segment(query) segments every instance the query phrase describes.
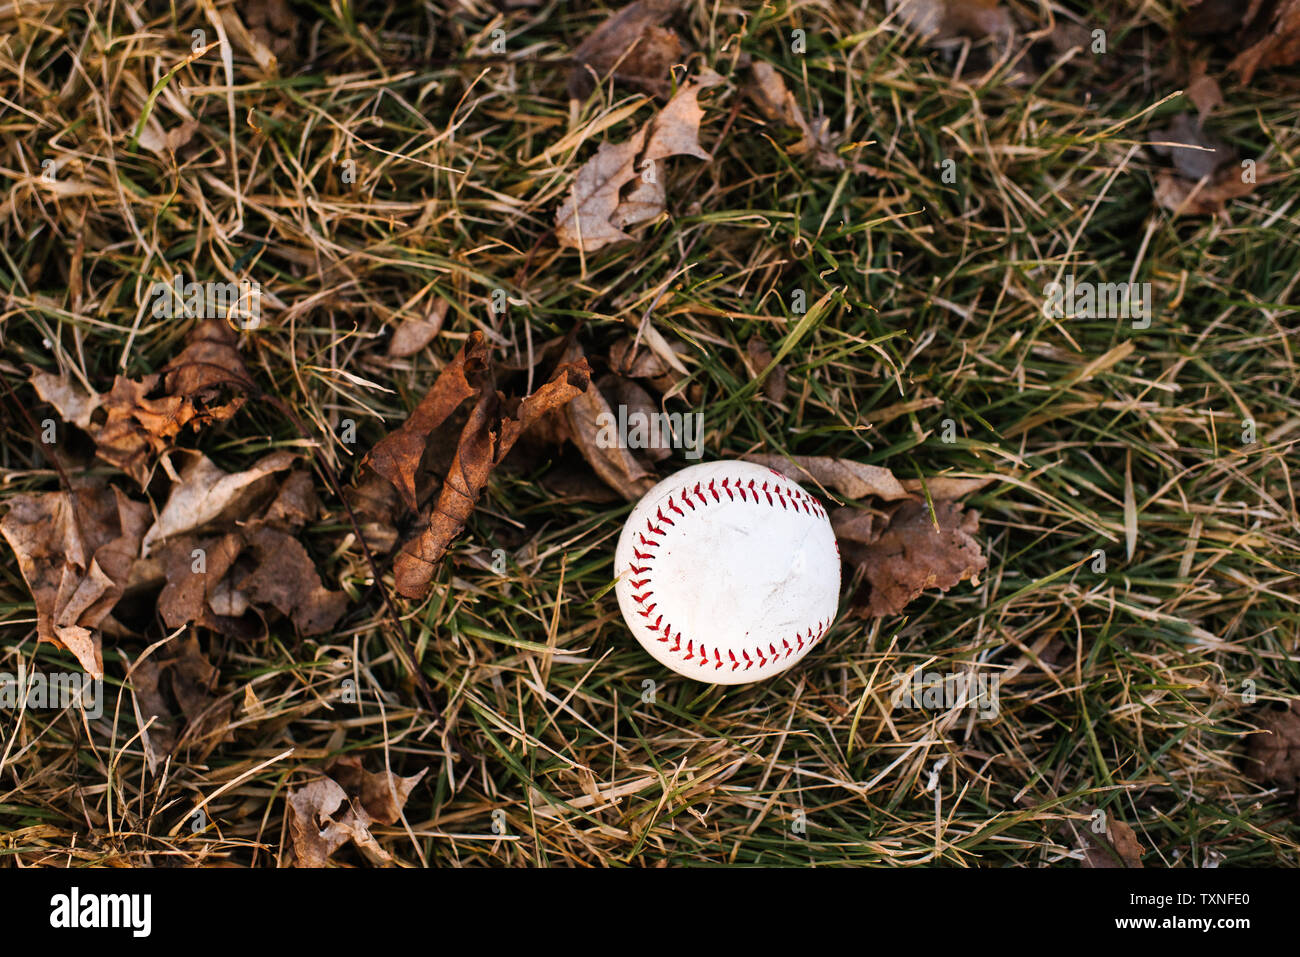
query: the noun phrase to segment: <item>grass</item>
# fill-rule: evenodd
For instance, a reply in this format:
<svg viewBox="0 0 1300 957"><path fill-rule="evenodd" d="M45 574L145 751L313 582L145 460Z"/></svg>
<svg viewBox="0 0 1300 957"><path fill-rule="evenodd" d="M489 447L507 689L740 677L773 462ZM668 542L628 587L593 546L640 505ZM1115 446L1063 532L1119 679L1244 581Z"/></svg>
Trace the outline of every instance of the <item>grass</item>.
<svg viewBox="0 0 1300 957"><path fill-rule="evenodd" d="M622 139L653 114L653 104L615 84L572 107L565 92L566 56L606 15L606 7L549 3L499 11L486 4L353 4L292 3L297 24L273 80L236 44L229 75L219 45L159 82L215 30L193 4L124 3L89 10L61 1L0 13L0 214L4 404L0 496L60 487L19 407L36 408L28 370L63 371L97 386L156 370L177 352L190 323L153 320L139 306L150 281L167 276L261 281L266 322L240 341L266 401L187 441L230 470L275 447L309 454L327 513L304 537L327 581L354 599L336 635L306 640L281 621L256 643L200 637L235 708L231 739L207 750L190 740L157 775L147 772L123 661L168 635L150 619L133 639L104 641L110 696L103 719L32 710L0 716L0 859L13 864L276 865L289 851L284 796L344 752L405 775L430 767L398 824L374 832L404 864L638 866L697 864L1075 866L1096 808L1135 827L1149 866L1296 865L1296 795L1246 779L1241 759L1259 707L1296 697L1300 534L1292 475L1299 432L1294 291L1300 272L1296 193L1300 144L1295 76L1264 72L1247 89L1228 76L1212 128L1273 177L1218 218L1173 218L1151 198L1161 160L1141 145L1180 110L1190 48L1176 42L1176 4L1051 3L1060 16L1108 30L1109 53L1050 66L1030 88L951 62L887 20L881 3L800 2L762 7L690 2L682 20L687 45L732 81L708 93L701 139L715 160L671 160L668 213L627 244L581 258L550 239L554 211L597 142ZM494 341L507 395L539 381L527 358L573 329L599 372L612 344L650 319L690 370L668 407L704 413L707 459L759 452L840 456L891 467L901 478L996 473L1002 479L974 496L990 569L979 581L916 599L898 619L841 619L800 666L757 686L707 687L665 673L629 637L611 590L613 544L629 505L555 494L543 481L584 467L572 449L549 448L499 470L425 603L384 604L324 470L350 478L361 455L405 417L472 329ZM808 116L824 111L849 167L839 174L802 164L744 97L743 52L778 66ZM1066 271L1081 281L1153 283L1152 325L1043 316L1043 286ZM890 693L913 670L961 672L978 667L1001 675L1001 714L890 709ZM0 565L0 670L68 667L68 657L36 643L31 597L13 561ZM407 360L386 356L384 330L449 298L447 323L431 348ZM789 389L780 403L752 386L745 345L756 335L782 360ZM173 156L128 144L149 108L164 132L193 117L193 138ZM408 647L443 710L437 718L416 694ZM817 315L792 310L795 290L826 305ZM1200 47L1220 74L1232 51ZM511 297L508 314L488 309L494 289ZM344 679L355 680L361 704L339 700ZM807 31L807 54L789 51L794 28Z"/></svg>

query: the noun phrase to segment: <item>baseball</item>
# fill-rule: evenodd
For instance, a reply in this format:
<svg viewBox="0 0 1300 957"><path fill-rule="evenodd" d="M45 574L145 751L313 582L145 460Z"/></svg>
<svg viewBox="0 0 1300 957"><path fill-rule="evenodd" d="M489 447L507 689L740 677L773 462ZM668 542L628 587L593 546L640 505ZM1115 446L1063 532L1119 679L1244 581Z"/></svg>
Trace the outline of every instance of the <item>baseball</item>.
<svg viewBox="0 0 1300 957"><path fill-rule="evenodd" d="M741 461L720 461L690 466L655 485L633 509L622 532L615 552L616 593L623 617L639 642L656 660L686 677L717 684L743 684L771 677L793 666L819 641L835 619L840 585L840 561L833 529L820 502L787 477L764 467Z"/></svg>

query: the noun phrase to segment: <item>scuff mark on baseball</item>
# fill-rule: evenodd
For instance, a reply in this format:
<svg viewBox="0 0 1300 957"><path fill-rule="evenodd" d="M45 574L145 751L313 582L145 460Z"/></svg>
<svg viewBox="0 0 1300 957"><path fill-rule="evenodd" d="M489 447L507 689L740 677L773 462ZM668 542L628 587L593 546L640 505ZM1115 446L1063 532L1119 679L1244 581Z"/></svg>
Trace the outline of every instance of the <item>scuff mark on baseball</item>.
<svg viewBox="0 0 1300 957"><path fill-rule="evenodd" d="M615 554L616 594L624 618L635 637L656 660L686 677L717 684L743 684L774 676L793 666L819 642L836 618L840 585L840 561L834 533L822 503L792 480L768 468L743 461L726 460L689 466L657 484L634 507L621 533Z"/></svg>

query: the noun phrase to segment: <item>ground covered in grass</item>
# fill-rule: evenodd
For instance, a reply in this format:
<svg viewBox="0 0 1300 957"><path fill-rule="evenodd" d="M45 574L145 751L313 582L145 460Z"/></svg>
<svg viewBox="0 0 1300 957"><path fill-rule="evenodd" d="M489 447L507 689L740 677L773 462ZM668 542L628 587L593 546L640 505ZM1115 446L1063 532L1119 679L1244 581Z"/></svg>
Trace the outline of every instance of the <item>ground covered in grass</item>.
<svg viewBox="0 0 1300 957"><path fill-rule="evenodd" d="M572 80L573 54L613 10L589 3L54 3L0 7L1 506L95 476L158 514L189 448L232 474L285 451L308 473L320 506L295 534L343 613L319 634L291 614L266 613L248 633L164 621L153 589L129 594L102 635L103 716L37 706L0 712L0 859L13 864L274 865L303 860L306 828L341 834L321 862L465 865L870 865L1296 865L1300 728L1284 711L1300 689L1300 527L1292 475L1299 435L1294 289L1300 275L1300 82L1287 65L1231 66L1257 35L1189 30L1180 2L1004 4L1010 33L987 35L995 3L974 3L945 45L881 2L686 3L664 21L680 40L669 76ZM423 601L396 595L389 552L364 550L342 490L358 479L360 458L401 423L476 330L493 349L496 388L519 397L544 384L566 348L585 354L594 378L629 370L628 337L647 350L640 383L659 408L702 413L704 460L752 454L826 456L889 467L898 478L994 477L968 499L988 568L944 593L932 588L892 616L854 612L860 577L847 565L841 618L798 667L761 684L723 688L683 680L656 664L626 632L612 590L614 544L631 503L563 436L538 430L500 465ZM249 377L245 404L148 450L143 476L94 454L93 429L67 425L30 383L42 371L96 393L164 370L200 327L196 317L155 318L147 290L177 274L187 281L259 282L261 321L236 337ZM676 154L659 165L667 207L602 249L561 246L555 215L598 145L632 138L685 79L709 68L720 77L700 92L699 142L711 159ZM0 566L0 672L79 670L72 653L38 641L33 593L8 549ZM1077 283L1151 283L1149 318L1050 314L1047 286L1069 274ZM896 697L916 674L997 676L996 715L954 702L907 708ZM465 411L429 451L418 503L427 515ZM1198 166L1196 150L1154 146L1190 123L1231 162ZM761 98L758 62L776 71L807 127ZM437 334L404 356L393 331L442 316ZM678 451L641 465L659 477L689 463ZM1260 727L1280 749L1248 760ZM423 524L410 513L395 520L400 539Z"/></svg>

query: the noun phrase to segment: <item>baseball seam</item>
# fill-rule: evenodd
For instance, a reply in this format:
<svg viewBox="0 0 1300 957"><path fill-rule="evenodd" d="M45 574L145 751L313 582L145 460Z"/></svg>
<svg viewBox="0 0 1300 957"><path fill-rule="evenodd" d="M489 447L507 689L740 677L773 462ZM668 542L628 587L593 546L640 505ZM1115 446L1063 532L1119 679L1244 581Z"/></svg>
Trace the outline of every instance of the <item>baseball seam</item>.
<svg viewBox="0 0 1300 957"><path fill-rule="evenodd" d="M723 501L723 495L734 502L738 494L742 502L762 505L765 498L770 507L792 508L823 519L827 518L825 510L817 499L800 489L775 482L765 482L759 487L756 479L744 480L727 478L680 489L675 496L670 494L664 505L658 508L654 519L646 518L646 531L638 532L629 569L634 578L628 580L633 601L639 606L638 614L646 620L646 627L657 636L658 642L670 645L666 650L689 662L697 659L705 666L712 663L716 671L730 663L733 672L780 661L817 644L831 621L817 621L815 633L810 625L806 634L796 631L793 646L787 638L780 639L783 650L777 648L776 642L769 642L765 651L761 644L740 651L740 657L732 650L727 650L725 660L716 644L712 650L712 661L707 646L688 637L684 648L680 629L674 635L671 623L666 621L662 610L656 617L652 576L654 552L667 532L666 526L675 526L673 519L664 513L665 509L683 518L689 514L684 507L694 511ZM673 504L676 496L680 505Z"/></svg>

